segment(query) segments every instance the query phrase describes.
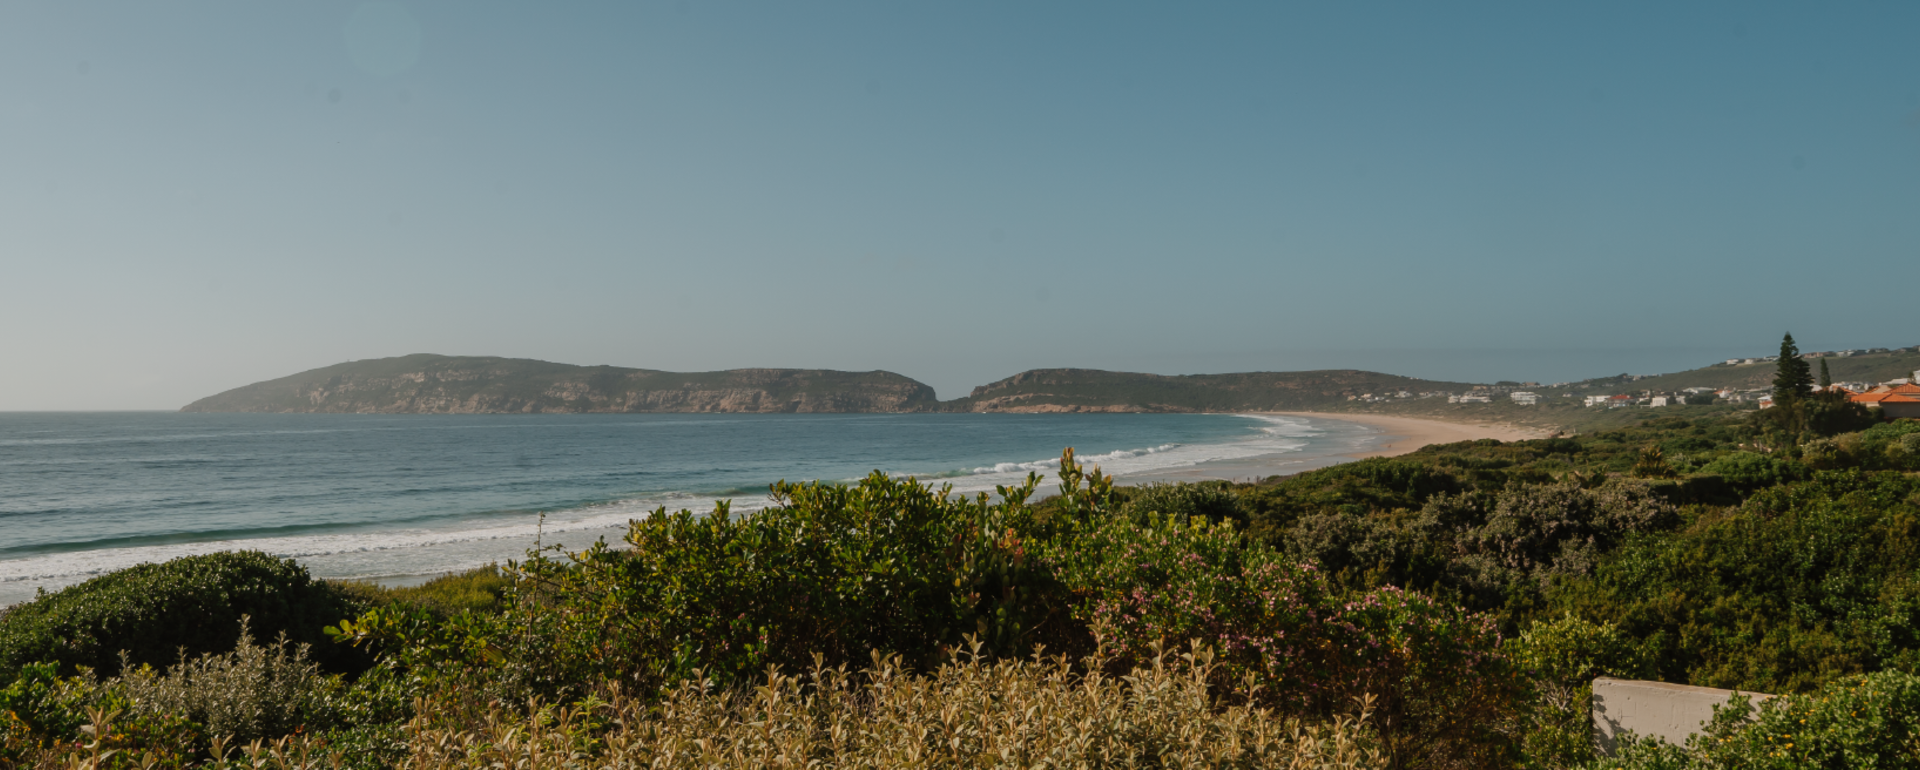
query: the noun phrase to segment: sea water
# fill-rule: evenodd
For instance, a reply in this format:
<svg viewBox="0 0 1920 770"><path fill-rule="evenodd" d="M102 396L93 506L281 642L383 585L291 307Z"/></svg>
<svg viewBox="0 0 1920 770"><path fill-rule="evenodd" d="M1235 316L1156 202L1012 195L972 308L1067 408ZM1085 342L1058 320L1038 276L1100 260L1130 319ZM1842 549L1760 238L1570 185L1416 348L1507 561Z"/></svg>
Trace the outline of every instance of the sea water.
<svg viewBox="0 0 1920 770"><path fill-rule="evenodd" d="M400 581L519 558L538 544L584 547L600 537L617 543L628 521L662 507L706 511L723 498L738 512L766 506L768 485L777 480L851 482L874 471L909 476L965 494L1022 482L1031 471L1047 475L1046 493L1064 446L1123 480L1264 476L1327 464L1377 443L1379 431L1354 423L1284 416L1211 414L465 415L186 414L135 413L0 413L0 606L132 564L231 549L256 549L298 560L319 576Z"/></svg>

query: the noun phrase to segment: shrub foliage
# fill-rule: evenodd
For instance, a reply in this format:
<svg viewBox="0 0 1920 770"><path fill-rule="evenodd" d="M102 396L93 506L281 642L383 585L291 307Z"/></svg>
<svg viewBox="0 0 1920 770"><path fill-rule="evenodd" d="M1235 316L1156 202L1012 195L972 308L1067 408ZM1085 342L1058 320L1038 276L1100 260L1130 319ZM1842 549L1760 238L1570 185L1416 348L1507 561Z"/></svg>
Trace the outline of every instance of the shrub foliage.
<svg viewBox="0 0 1920 770"><path fill-rule="evenodd" d="M67 673L82 665L106 676L119 670L123 654L134 665L166 666L184 654L191 657L232 650L244 617L249 617L254 634L270 638L283 632L291 643L315 645L315 660L341 669L359 665L362 657L328 642L323 629L360 609L337 587L314 579L297 563L251 550L179 558L160 564L145 564L105 575L11 608L0 623L0 681L29 662L57 663Z"/></svg>
<svg viewBox="0 0 1920 770"><path fill-rule="evenodd" d="M533 764L915 766L1056 765L1446 767L1914 766L1913 741L1920 653L1920 437L1920 422L1864 424L1809 397L1802 415L1697 419L1674 416L1569 439L1461 442L1249 484L1203 483L1116 489L1110 478L1063 456L1057 496L1035 502L1042 479L972 497L878 473L852 485L777 483L772 507L747 515L659 511L633 523L621 545L533 552L526 561L401 590L321 585L292 563L243 552L144 566L43 597L0 618L0 763L109 767L284 762L358 767L467 767ZM1592 758L1586 722L1589 682L1603 674L1793 695L1766 703L1751 723L1730 711L1697 746L1640 746L1611 761ZM235 736L263 741L236 755Z"/></svg>

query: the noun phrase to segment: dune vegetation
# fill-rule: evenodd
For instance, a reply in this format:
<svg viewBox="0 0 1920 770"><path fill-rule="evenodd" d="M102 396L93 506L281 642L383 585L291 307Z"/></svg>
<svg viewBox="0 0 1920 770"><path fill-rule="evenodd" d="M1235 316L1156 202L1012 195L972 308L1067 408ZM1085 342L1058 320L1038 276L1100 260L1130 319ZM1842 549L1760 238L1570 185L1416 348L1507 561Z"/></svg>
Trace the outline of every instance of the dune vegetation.
<svg viewBox="0 0 1920 770"><path fill-rule="evenodd" d="M776 484L775 506L751 515L662 511L633 523L623 543L533 552L523 561L398 590L311 580L300 566L256 553L219 553L114 573L19 606L0 618L0 761L22 767L1303 767L1444 768L1920 767L1920 422L1887 422L1813 396L1759 413L1664 418L1570 438L1442 445L1261 482L1124 486L1063 456L1056 495L1040 497L1042 478L973 498L877 473L854 485ZM1595 757L1587 717L1588 683L1603 674L1781 694L1750 713L1729 711L1690 745L1631 744L1616 757Z"/></svg>

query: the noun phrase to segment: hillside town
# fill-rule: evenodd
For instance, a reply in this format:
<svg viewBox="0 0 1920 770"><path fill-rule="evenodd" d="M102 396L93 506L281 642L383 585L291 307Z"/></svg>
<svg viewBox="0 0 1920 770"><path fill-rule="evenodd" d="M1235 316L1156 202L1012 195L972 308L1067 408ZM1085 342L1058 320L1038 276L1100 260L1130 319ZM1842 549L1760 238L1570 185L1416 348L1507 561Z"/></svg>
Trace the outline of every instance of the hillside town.
<svg viewBox="0 0 1920 770"><path fill-rule="evenodd" d="M1592 409L1649 408L1710 404L1748 404L1763 410L1774 406L1770 387L1723 386L1719 387L1698 386L1670 389L1619 387L1664 375L1622 375L1579 382L1562 382L1544 386L1536 382L1508 382L1475 386L1464 392L1409 392L1371 393L1348 396L1350 402L1383 402L1407 399L1445 398L1449 405L1509 403L1518 406L1536 406L1554 399ZM1877 412L1885 419L1920 418L1920 369L1907 376L1879 382L1859 381L1838 381L1826 386L1814 385L1813 392L1834 391ZM1872 348L1809 352L1798 355L1805 360L1840 359L1877 354L1920 352L1920 345L1903 348ZM1779 360L1778 355L1748 358L1730 358L1708 369L1774 364Z"/></svg>

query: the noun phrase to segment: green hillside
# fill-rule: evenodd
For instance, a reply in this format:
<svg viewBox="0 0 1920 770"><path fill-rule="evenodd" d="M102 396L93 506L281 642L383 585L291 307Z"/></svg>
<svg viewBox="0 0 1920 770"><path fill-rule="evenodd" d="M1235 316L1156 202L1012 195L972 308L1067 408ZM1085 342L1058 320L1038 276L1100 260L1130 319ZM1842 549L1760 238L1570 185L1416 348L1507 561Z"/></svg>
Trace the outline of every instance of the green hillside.
<svg viewBox="0 0 1920 770"><path fill-rule="evenodd" d="M1723 362L1691 370L1636 379L1621 377L1597 378L1576 383L1594 388L1617 387L1626 390L1676 391L1692 387L1769 388L1777 366L1775 361L1761 361L1753 364L1730 364ZM1915 348L1903 348L1887 351L1825 358L1835 382L1854 381L1879 382L1913 376L1913 372L1920 368L1920 351ZM1817 372L1819 365L1817 361L1812 363Z"/></svg>
<svg viewBox="0 0 1920 770"><path fill-rule="evenodd" d="M968 397L943 403L944 408L955 411L1144 411L1177 412L1298 410L1345 402L1349 396L1402 392L1421 393L1468 390L1470 384L1427 380L1355 370L1184 375L1160 375L1081 369L1040 369L1026 372L974 389Z"/></svg>
<svg viewBox="0 0 1920 770"><path fill-rule="evenodd" d="M890 372L846 372L826 370L750 369L695 373L680 373L606 366L578 366L525 359L417 355L343 363L238 388L191 403L182 412L475 413L572 412L891 412L924 410L938 404L930 386Z"/></svg>
<svg viewBox="0 0 1920 770"><path fill-rule="evenodd" d="M1620 375L1552 385L1504 383L1492 387L1355 370L1169 375L1081 369L1035 369L975 388L967 397L941 402L927 385L894 373L785 369L753 369L684 373L606 366L578 366L525 359L417 355L343 363L235 389L194 402L182 410L194 412L497 413L544 412L1214 412L1307 410L1381 413L1481 422L1504 422L1549 429L1591 430L1630 423L1640 411L1585 408L1586 396L1673 392L1695 387L1767 388L1775 370L1774 362L1719 364L1654 376ZM1882 382L1920 371L1920 349L1904 348L1825 359L1835 381ZM1495 401L1489 404L1450 404L1444 396L1480 388ZM1536 406L1518 406L1505 397L1511 390L1529 390L1542 398ZM1705 405L1693 404L1683 408L1698 413Z"/></svg>

